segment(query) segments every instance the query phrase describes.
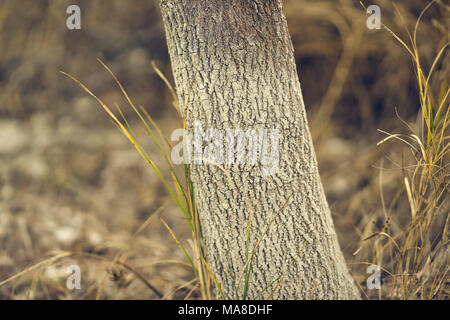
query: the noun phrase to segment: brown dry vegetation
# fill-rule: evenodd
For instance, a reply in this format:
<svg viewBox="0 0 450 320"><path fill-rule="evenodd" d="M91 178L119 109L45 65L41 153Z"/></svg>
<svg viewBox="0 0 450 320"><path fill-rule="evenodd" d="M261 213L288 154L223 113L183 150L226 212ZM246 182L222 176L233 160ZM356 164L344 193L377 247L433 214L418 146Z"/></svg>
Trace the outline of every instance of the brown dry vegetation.
<svg viewBox="0 0 450 320"><path fill-rule="evenodd" d="M151 66L153 60L166 75L171 73L157 1L136 0L131 3L120 0L76 1L82 9L82 31L68 31L65 26L66 7L74 1L24 1L2 0L0 4L0 282L24 270L29 271L0 286L0 299L93 299L154 299L159 297L149 286L153 286L166 298L200 297L193 273L180 250L158 218L163 217L183 243L188 243L189 232L183 217L156 176L92 98L58 71L62 70L77 77L109 105L119 104L141 141L160 164L164 162L156 147L145 134L137 116L130 110L110 76L95 60L99 57L113 70L136 105L143 105L167 135L183 125L172 107L170 94ZM352 273L367 298L418 299L444 299L449 297L448 271L449 157L445 155L431 167L419 161L421 157L400 141L391 139L377 146L386 135L376 130L422 136L420 91L413 63L406 49L385 30L367 30L366 15L358 1L326 1L286 0L284 4L295 49L296 59L323 182L341 245ZM417 34L417 46L423 69L428 73L439 50L448 42L448 7L438 0L423 16ZM371 1L381 7L383 23L409 44L405 26L412 31L425 2L418 0L396 2L402 18L396 13L391 1ZM448 117L448 99L444 95L449 85L449 58L446 49L435 67L429 86L437 101L444 99L444 117ZM373 263L383 267L383 290L366 290L367 266ZM74 262L82 268L82 290L66 289L66 268ZM59 250L76 254L48 261ZM448 136L442 142L448 149ZM406 185L412 190L409 198Z"/></svg>

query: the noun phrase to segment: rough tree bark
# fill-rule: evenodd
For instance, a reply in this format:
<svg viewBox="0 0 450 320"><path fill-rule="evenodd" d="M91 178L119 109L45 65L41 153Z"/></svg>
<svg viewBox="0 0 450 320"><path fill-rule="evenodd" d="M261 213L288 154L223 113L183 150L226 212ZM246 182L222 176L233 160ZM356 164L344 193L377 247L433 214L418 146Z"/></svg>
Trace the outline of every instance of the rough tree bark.
<svg viewBox="0 0 450 320"><path fill-rule="evenodd" d="M192 130L195 121L200 121L203 130L214 128L226 135L226 129L279 129L279 170L271 174L264 173L264 163L221 163L229 175L216 165L205 163L192 165L192 178L209 262L228 299L234 297L237 279L244 268L247 226L251 211L251 227L250 248L254 247L270 220L279 212L263 239L252 264L249 293L249 298L255 298L265 288L270 287L263 297L270 293L282 274L282 280L272 297L276 299L358 299L360 295L348 271L338 243L321 182L309 130L290 37L280 0L162 0L160 4L177 92L181 107L187 104L187 128Z"/></svg>

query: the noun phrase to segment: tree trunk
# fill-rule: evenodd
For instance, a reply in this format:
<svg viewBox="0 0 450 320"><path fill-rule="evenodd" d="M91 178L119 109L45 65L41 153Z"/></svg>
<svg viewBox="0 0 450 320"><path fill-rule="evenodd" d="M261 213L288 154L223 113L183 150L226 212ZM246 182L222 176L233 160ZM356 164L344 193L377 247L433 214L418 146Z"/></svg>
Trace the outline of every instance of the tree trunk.
<svg viewBox="0 0 450 320"><path fill-rule="evenodd" d="M215 129L215 138L228 137L220 141L228 144L230 153L215 154L213 161L199 161L207 152L194 147L194 161L191 167L196 199L209 263L227 298L235 298L236 288L242 293L244 278L240 278L246 262L247 227L250 220L250 252L261 241L251 265L248 298L264 298L272 292L275 299L358 299L360 295L348 271L339 246L319 175L317 164L308 126L290 38L280 0L161 0L161 7L168 45L181 111L186 118L187 130L193 131L194 125L201 126L203 130ZM251 150L251 145L238 145L228 129L239 129L245 131L250 142L253 135L266 131L255 140L270 142L270 153L258 145L260 162L245 157L245 152ZM244 152L244 161L233 161L228 158L232 150Z"/></svg>

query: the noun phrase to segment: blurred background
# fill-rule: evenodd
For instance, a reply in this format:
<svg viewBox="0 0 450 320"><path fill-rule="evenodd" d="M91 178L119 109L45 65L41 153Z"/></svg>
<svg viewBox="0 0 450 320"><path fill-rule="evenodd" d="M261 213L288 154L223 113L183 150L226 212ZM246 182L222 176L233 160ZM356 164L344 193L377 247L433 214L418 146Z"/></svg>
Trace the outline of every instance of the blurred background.
<svg viewBox="0 0 450 320"><path fill-rule="evenodd" d="M96 102L59 70L72 74L110 106L117 103L155 160L164 164L156 148L146 136L135 114L130 110L113 80L96 60L101 58L114 72L135 104L144 106L168 136L183 125L173 108L169 91L152 67L152 60L172 82L172 77L163 28L157 1L92 0L88 1L62 0L0 0L0 282L22 271L29 271L0 287L0 299L153 299L159 297L145 283L112 260L129 264L166 298L198 297L192 272L186 264L183 255L157 216L163 217L182 241L187 241L189 233L182 214L172 202L156 176ZM355 253L362 245L361 239L384 228L387 206L393 227L400 228L409 222L410 206L404 188L402 162L409 151L399 142L376 143L386 136L376 129L397 133L410 132L403 120L416 130L420 127L420 102L413 65L407 51L385 30L369 30L366 26L367 16L359 1L343 0L285 0L284 7L294 45L299 75L324 185L341 245L352 273L363 287L370 254ZM418 48L424 68L428 71L440 49L448 42L448 6L439 0L424 15L417 34ZM395 1L372 1L364 5L380 5L382 21L404 40L409 40L405 27L412 31L426 0ZM448 54L446 51L437 66L430 86L438 92L443 84L448 87ZM82 274L82 290L66 289L67 267L72 264L80 265ZM81 7L81 30L66 29L66 7L75 3ZM68 250L89 253L96 257L78 256L47 262L56 250ZM382 292L367 292L367 297L385 297ZM444 250L443 258L448 266L448 250ZM442 233L442 223L437 225L435 234ZM448 191L442 203L448 205ZM396 13L393 3L397 5L401 17ZM448 285L443 296L448 298ZM43 262L31 270L25 269ZM448 179L448 165L444 171ZM132 236L143 225L138 235Z"/></svg>

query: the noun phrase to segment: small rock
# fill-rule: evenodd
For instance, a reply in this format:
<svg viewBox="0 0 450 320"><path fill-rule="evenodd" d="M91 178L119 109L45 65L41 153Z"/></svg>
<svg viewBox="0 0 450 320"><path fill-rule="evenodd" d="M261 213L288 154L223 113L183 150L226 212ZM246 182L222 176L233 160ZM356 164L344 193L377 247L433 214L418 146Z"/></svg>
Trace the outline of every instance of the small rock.
<svg viewBox="0 0 450 320"><path fill-rule="evenodd" d="M0 121L0 154L9 154L14 153L18 151L25 146L27 139L27 134L23 130L16 122L12 121Z"/></svg>

